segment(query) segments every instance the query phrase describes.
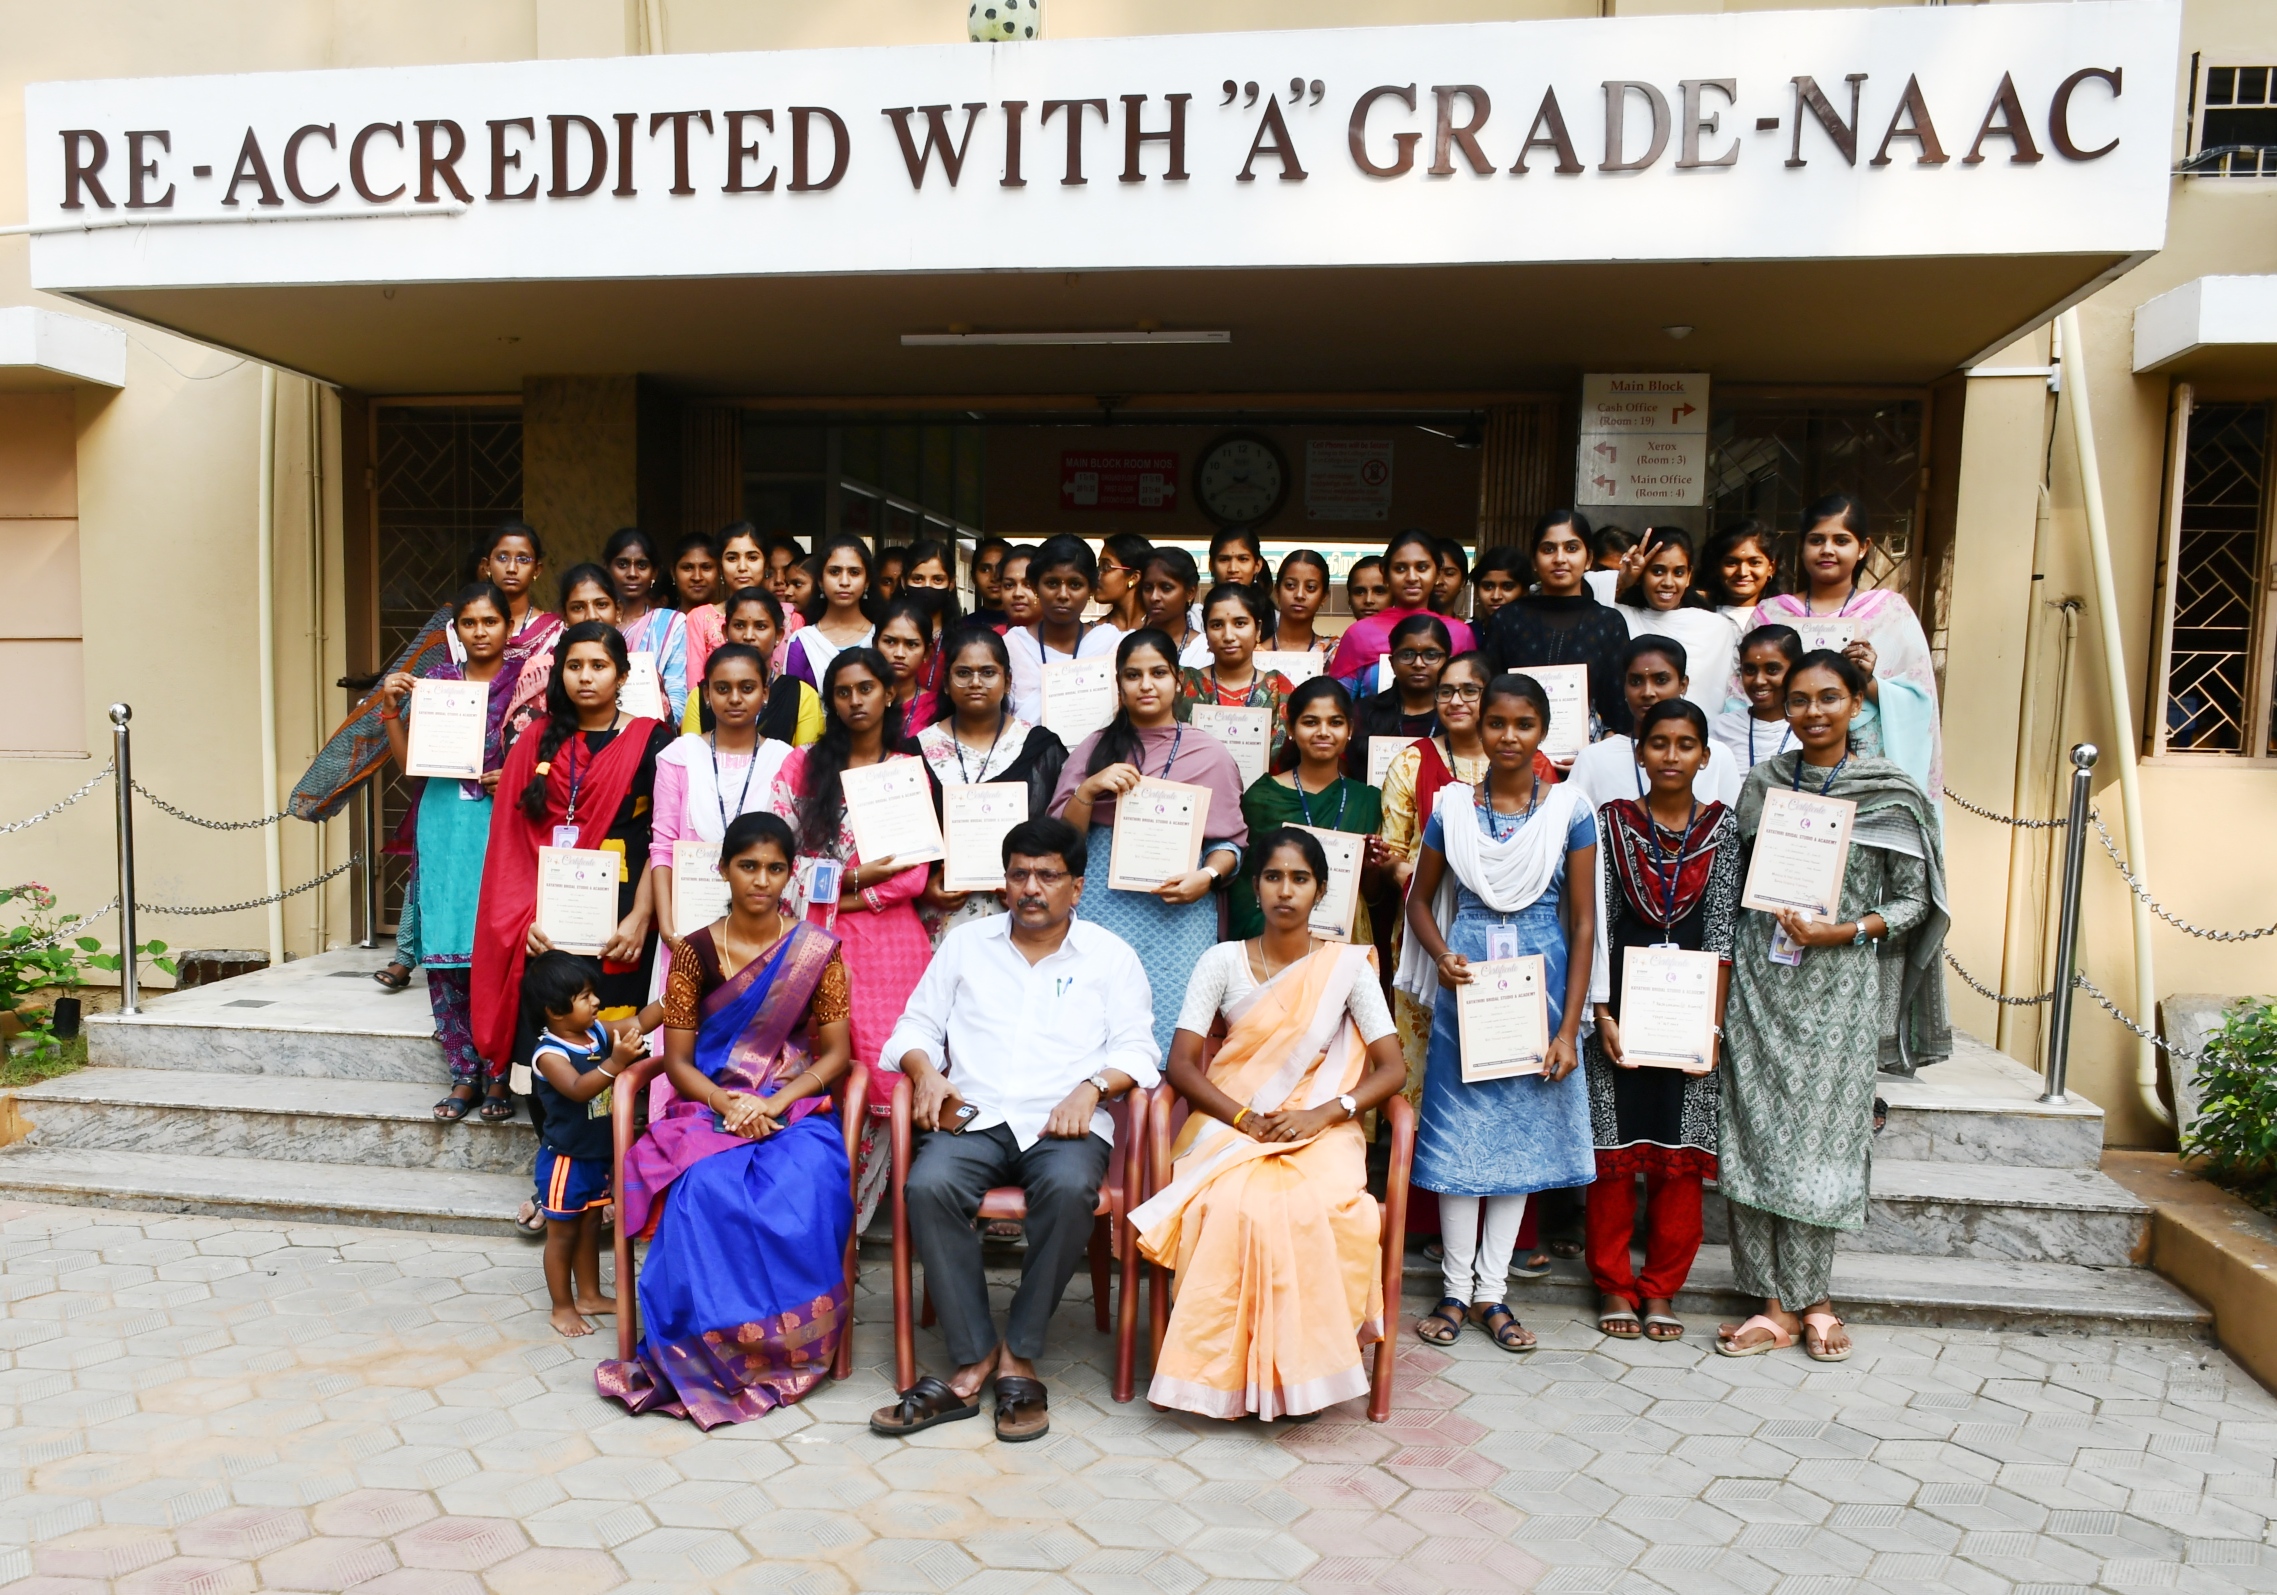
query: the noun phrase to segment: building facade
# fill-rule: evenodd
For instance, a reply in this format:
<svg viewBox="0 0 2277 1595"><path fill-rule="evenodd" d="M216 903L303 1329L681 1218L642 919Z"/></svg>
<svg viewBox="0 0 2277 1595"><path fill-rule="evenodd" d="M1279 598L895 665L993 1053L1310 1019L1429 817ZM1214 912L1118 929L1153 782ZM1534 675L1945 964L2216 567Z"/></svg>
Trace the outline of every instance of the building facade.
<svg viewBox="0 0 2277 1595"><path fill-rule="evenodd" d="M2276 204L2277 20L2249 0L1813 9L1654 3L1049 4L1040 42L975 46L957 4L894 0L804 10L689 0L487 0L356 8L244 2L209 8L0 6L10 40L1 153L0 455L0 562L15 600L0 639L0 817L41 810L101 768L112 702L133 704L138 777L182 810L226 820L275 809L355 694L460 580L474 538L509 514L537 524L557 572L627 523L670 537L748 516L768 529L880 536L1137 532L1192 544L1244 515L1209 469L1231 443L1274 463L1261 537L1347 559L1406 524L1493 547L1590 489L1581 398L1589 373L1673 373L1704 380L1705 416L1673 443L1669 490L1628 479L1589 513L1633 526L1763 517L1783 532L1820 492L1860 493L1874 518L1876 579L1908 592L1941 654L1948 789L1998 813L2057 813L2073 742L2098 743L2097 802L2125 847L2120 750L2139 760L2137 823L2153 891L2202 926L2266 921L2277 864L2253 839L2277 798L2271 428L2277 405ZM2050 845L1947 805L1956 958L1990 987L2039 993L2051 967ZM339 867L359 845L357 820L204 831L142 808L139 895L165 905L235 902ZM2277 985L2267 943L2213 944L2153 922L2144 963L2125 887L2091 843L2084 968L2129 1013L2176 992L2244 993ZM352 873L267 911L145 925L173 943L312 952L360 933ZM2162 1136L2145 1049L2090 1007L2075 1022L2072 1078L2127 1145ZM78 909L113 890L108 792L0 843ZM1959 1022L2036 1061L2040 1012L1999 1008L1954 983ZM2098 478L2109 580L2098 583L2083 466ZM2083 382L2094 426L2083 456L2069 413Z"/></svg>

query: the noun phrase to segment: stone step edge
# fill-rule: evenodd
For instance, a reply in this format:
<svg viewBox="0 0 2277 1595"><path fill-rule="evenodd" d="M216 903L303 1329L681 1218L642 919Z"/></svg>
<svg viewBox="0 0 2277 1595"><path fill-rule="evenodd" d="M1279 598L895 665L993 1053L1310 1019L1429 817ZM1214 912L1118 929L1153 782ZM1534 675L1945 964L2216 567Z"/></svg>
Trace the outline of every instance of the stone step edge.
<svg viewBox="0 0 2277 1595"><path fill-rule="evenodd" d="M1880 1203L1972 1207L1997 1207L2004 1210L2115 1215L2148 1220L2150 1205L2099 1170L2030 1166L2002 1167L1990 1164L1876 1158L1872 1164L1869 1200ZM1957 1173L1965 1186L1978 1171L1996 1169L2009 1185L1997 1194L1935 1189L1939 1177L1950 1179ZM2034 1188L2059 1185L2058 1193Z"/></svg>
<svg viewBox="0 0 2277 1595"><path fill-rule="evenodd" d="M310 1076L136 1068L114 1065L90 1065L85 1069L29 1086L11 1089L20 1109L37 1122L36 1111L40 1106L121 1107L179 1110L183 1112L220 1112L434 1124L443 1128L470 1128L483 1133L529 1129L527 1118L519 1117L496 1124L484 1122L471 1112L455 1125L446 1126L433 1118L430 1091L438 1098L452 1088L447 1078L430 1086L421 1082ZM274 1090L273 1082L322 1080L331 1091L345 1098L413 1092L423 1099L418 1109L398 1109L375 1103L339 1105L290 1105L255 1099ZM60 1088L67 1082L86 1082L94 1075L208 1081L217 1099L241 1094L245 1100L184 1101L153 1089L137 1090L138 1081L128 1081L98 1093ZM110 1088L110 1079L93 1082Z"/></svg>

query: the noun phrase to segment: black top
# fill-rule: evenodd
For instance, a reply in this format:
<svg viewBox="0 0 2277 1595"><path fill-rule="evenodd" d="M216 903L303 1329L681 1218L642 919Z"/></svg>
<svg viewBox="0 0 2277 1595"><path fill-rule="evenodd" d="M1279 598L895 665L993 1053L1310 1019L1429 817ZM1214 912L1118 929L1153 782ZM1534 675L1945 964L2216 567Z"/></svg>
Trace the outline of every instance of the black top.
<svg viewBox="0 0 2277 1595"><path fill-rule="evenodd" d="M1627 733L1631 727L1621 677L1621 655L1630 640L1627 623L1616 609L1601 604L1586 592L1570 597L1527 595L1506 604L1493 618L1483 646L1499 672L1522 672L1536 665L1582 664L1588 668L1592 705L1605 733Z"/></svg>
<svg viewBox="0 0 2277 1595"><path fill-rule="evenodd" d="M610 1089L585 1102L573 1102L562 1094L533 1065L533 1093L542 1106L541 1143L558 1154L581 1160L612 1160L614 1153ZM566 1057L579 1076L599 1067L611 1053L605 1028L597 1025L582 1046L574 1045L549 1032L541 1034L532 1054L550 1052Z"/></svg>
<svg viewBox="0 0 2277 1595"><path fill-rule="evenodd" d="M1007 767L987 778L990 783L1023 783L1027 786L1030 817L1047 815L1068 755L1068 749L1057 734L1040 725L1032 725L1027 733L1018 756ZM927 760L927 770L937 813L941 807L941 782Z"/></svg>
<svg viewBox="0 0 2277 1595"><path fill-rule="evenodd" d="M1367 774L1369 740L1375 736L1416 738L1437 735L1439 727L1435 708L1420 715L1411 715L1404 711L1397 685L1379 693L1359 698L1354 707L1352 736L1348 745L1345 762L1347 777L1364 782Z"/></svg>

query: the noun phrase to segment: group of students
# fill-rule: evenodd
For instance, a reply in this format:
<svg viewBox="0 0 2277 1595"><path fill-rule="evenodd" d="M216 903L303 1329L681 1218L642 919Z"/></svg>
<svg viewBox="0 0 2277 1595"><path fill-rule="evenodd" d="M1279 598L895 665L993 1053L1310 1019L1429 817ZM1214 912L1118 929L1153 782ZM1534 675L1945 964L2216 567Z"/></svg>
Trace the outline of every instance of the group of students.
<svg viewBox="0 0 2277 1595"><path fill-rule="evenodd" d="M808 552L744 523L660 550L634 528L558 579L558 613L531 603L545 552L527 524L500 527L477 572L368 703L399 759L415 680L432 675L490 685L482 778L423 782L406 838L415 857L391 988L423 969L453 1084L436 1117L509 1120L524 1096L543 1147L523 1227L543 1234L557 1329L588 1333L603 1211L653 1239L640 1287L647 1329L636 1365L604 1365L604 1390L706 1422L755 1416L811 1387L847 1324L837 1258L884 1191L895 1031L943 941L1006 910L998 895L945 890L937 866L861 857L842 790L848 770L916 758L935 786L1012 781L1075 839L1075 916L1127 946L1143 976L1144 1031L1194 1115L1139 1244L1150 1259L1230 1273L1178 1298L1153 1398L1221 1416L1303 1414L1354 1394L1362 1344L1383 1333L1364 1145L1381 1101L1403 1090L1418 1111L1410 1232L1436 1233L1445 1295L1414 1332L1443 1345L1473 1325L1508 1352L1535 1345L1504 1299L1530 1197L1577 1192L1607 1335L1679 1338L1673 1304L1701 1243L1703 1182L1725 1195L1737 1281L1764 1311L1718 1333L1719 1352L1849 1355L1828 1287L1837 1235L1864 1224L1874 1071L1949 1050L1937 956L1944 929L1935 690L1925 638L1903 596L1863 584L1869 537L1856 503L1834 497L1804 515L1788 592L1770 531L1744 524L1695 549L1675 528L1608 545L1573 510L1544 515L1525 550L1481 553L1411 531L1351 569L1343 634L1317 630L1330 567L1303 549L1269 572L1253 533L1220 536L1206 593L1191 555L1129 535L978 546L972 614L959 611L953 548L926 542L879 554L849 535ZM1836 921L1741 908L1741 877L1769 790L1850 797L1859 809ZM1667 944L1720 956L1720 1057L1707 1074L1623 1066L1618 995L1625 953ZM1487 956L1542 955L1551 1045L1541 1074L1466 1085L1461 1077L1455 993ZM1206 788L1208 820L1194 867L1148 891L1110 890L1116 803L1146 778ZM538 849L567 846L618 854L618 927L597 961L553 951L535 922ZM1046 665L1109 655L1118 687L1112 721L1069 745L1041 722ZM627 1190L609 1189L608 1080L652 1049L666 1058ZM1307 929L1327 866L1307 828L1363 835L1359 919L1348 945ZM707 927L673 922L673 843L718 843L731 910ZM1542 754L1551 704L1529 669L1587 665L1591 745L1563 764ZM1189 718L1204 703L1272 710L1268 772L1245 785L1226 746ZM827 1095L851 1067L871 1074L851 1171ZM619 706L638 654L656 671L663 715ZM1793 620L1856 621L1844 649L1805 651ZM1405 739L1378 785L1365 780L1372 738ZM1644 1266L1631 1262L1642 1176Z"/></svg>

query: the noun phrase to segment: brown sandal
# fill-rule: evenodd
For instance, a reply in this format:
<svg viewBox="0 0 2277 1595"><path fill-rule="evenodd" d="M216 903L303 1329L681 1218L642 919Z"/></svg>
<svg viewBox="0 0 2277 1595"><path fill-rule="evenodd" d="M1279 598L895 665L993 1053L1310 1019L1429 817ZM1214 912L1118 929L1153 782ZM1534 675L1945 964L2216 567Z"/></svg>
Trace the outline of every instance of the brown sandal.
<svg viewBox="0 0 2277 1595"><path fill-rule="evenodd" d="M887 1436L906 1436L938 1424L977 1416L980 1410L978 1402L967 1402L943 1381L929 1375L921 1377L908 1389L900 1393L895 1404L872 1412L868 1422L872 1431Z"/></svg>
<svg viewBox="0 0 2277 1595"><path fill-rule="evenodd" d="M998 1439L1010 1443L1030 1441L1041 1437L1049 1431L1048 1394L1042 1380L1008 1375L996 1378L995 1428Z"/></svg>

